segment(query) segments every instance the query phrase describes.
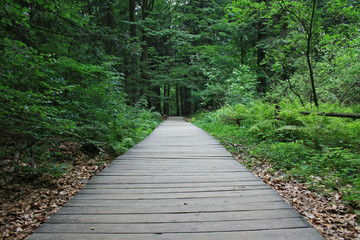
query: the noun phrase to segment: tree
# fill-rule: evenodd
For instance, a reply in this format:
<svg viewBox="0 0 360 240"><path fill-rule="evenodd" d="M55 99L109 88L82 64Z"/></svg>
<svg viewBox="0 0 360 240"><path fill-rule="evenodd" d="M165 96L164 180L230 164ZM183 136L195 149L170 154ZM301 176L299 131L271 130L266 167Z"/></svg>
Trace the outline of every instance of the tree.
<svg viewBox="0 0 360 240"><path fill-rule="evenodd" d="M315 106L317 107L319 106L317 94L315 85L315 81L313 63L313 55L314 47L316 39L316 32L320 27L318 23L316 13L317 15L317 0L313 0L310 2L294 2L290 1L280 0L279 3L282 9L287 13L291 15L294 21L298 22L302 28L305 39L306 40L305 49L303 50L306 57L306 60L309 71L310 80L312 91L313 96L312 96Z"/></svg>

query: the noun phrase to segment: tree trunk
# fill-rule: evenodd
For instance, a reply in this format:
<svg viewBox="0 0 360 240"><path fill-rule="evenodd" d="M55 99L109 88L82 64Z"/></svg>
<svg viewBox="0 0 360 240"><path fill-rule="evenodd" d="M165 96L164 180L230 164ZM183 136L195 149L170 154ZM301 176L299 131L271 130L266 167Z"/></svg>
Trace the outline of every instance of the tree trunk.
<svg viewBox="0 0 360 240"><path fill-rule="evenodd" d="M163 101L162 99L163 103L163 114L166 114L166 84L164 84L163 89Z"/></svg>
<svg viewBox="0 0 360 240"><path fill-rule="evenodd" d="M125 71L125 90L127 93L129 97L130 102L134 104L138 99L138 90L137 92L138 86L139 77L138 72L138 64L137 57L133 55L128 55L124 57ZM129 27L131 43L136 41L136 26L135 11L136 7L135 0L129 0L129 17L130 27Z"/></svg>
<svg viewBox="0 0 360 240"><path fill-rule="evenodd" d="M313 28L313 23L315 14L316 4L316 0L313 0L312 12L310 24L309 29L307 35L307 44L306 55L307 63L309 70L310 78L312 89L313 100L316 107L318 107L318 100L316 91L314 75L313 70L311 55L312 55L312 48Z"/></svg>
<svg viewBox="0 0 360 240"><path fill-rule="evenodd" d="M191 106L190 101L191 93L189 88L185 87L184 88L184 108L183 115L186 116L190 115L191 111Z"/></svg>
<svg viewBox="0 0 360 240"><path fill-rule="evenodd" d="M167 110L167 115L171 114L170 113L170 92L171 88L170 84L168 84L167 89L167 107L166 112Z"/></svg>
<svg viewBox="0 0 360 240"><path fill-rule="evenodd" d="M176 86L176 115L179 116L180 116L179 100L179 86Z"/></svg>
<svg viewBox="0 0 360 240"><path fill-rule="evenodd" d="M258 83L257 88L259 93L265 93L267 88L266 77L263 76L262 68L261 63L264 60L265 56L265 52L263 48L259 46L257 46L257 59L258 73L257 81ZM265 37L263 33L262 32L264 28L264 24L262 22L258 22L257 25L257 42L261 42L264 38Z"/></svg>
<svg viewBox="0 0 360 240"><path fill-rule="evenodd" d="M183 91L184 93L183 88L185 88L181 86L179 89L180 101L181 116L182 115L184 115L184 95Z"/></svg>
<svg viewBox="0 0 360 240"><path fill-rule="evenodd" d="M150 43L148 36L147 38L147 33L144 26L142 28L142 39L141 44L142 48L141 63L141 79L140 88L143 89L149 86L148 79L149 81L148 73L147 75L148 69L149 55L148 50ZM154 0L143 0L142 3L142 19L144 23L146 19L148 17L150 12L152 11L154 4Z"/></svg>
<svg viewBox="0 0 360 240"><path fill-rule="evenodd" d="M154 92L156 95L154 98L154 100L153 105L155 106L155 110L158 112L161 112L161 101L160 103L161 90L159 86L155 86L154 88Z"/></svg>
<svg viewBox="0 0 360 240"><path fill-rule="evenodd" d="M164 86L163 99L163 113L167 115L169 115L169 109L170 103L169 105L170 97L170 86L169 84L165 84Z"/></svg>
<svg viewBox="0 0 360 240"><path fill-rule="evenodd" d="M130 37L132 38L136 37L136 32L135 15L135 0L129 0L129 14L130 30Z"/></svg>

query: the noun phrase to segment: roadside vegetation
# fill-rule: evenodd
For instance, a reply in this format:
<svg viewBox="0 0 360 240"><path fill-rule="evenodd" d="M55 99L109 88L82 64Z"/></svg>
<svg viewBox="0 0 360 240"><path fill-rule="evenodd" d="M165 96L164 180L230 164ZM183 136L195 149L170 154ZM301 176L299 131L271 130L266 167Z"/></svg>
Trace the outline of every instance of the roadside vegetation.
<svg viewBox="0 0 360 240"><path fill-rule="evenodd" d="M203 128L216 137L235 153L240 153L243 146L247 146L248 157L255 157L259 159L265 159L274 165L269 171L283 171L283 178L294 178L301 182L309 183L312 189L325 193L335 191L339 192L348 205L359 210L360 203L360 120L320 116L315 113L308 116L303 115L298 112L304 111L304 107L283 101L277 105L258 102L246 105L238 104L234 106L226 106L215 112L198 114L194 118L195 124ZM323 106L322 111L353 112L352 108L340 108L333 105ZM248 166L251 167L251 161Z"/></svg>
<svg viewBox="0 0 360 240"><path fill-rule="evenodd" d="M331 229L331 224L344 222L339 220L339 216L349 214L345 222L353 222L352 226L342 226L343 229L355 229L356 214L359 218L360 199L360 121L347 118L336 118L317 115L315 112L309 115L299 113L310 109L310 105L305 107L300 104L284 101L274 104L254 100L250 103L246 104L227 105L214 112L204 112L194 115L192 121L198 126L207 131L225 145L242 164L253 170L269 184L277 189L279 182L289 182L297 184L305 184L307 190L318 193L318 199L327 199L329 208L319 208L318 204L313 205L302 202L302 192L298 191L295 196L290 197L290 203L298 204L307 206L310 210L301 212L316 226L323 224L317 218L317 223L311 217L319 217L319 212L332 210L325 215L330 219L326 228ZM340 112L353 113L358 111L358 106L342 107L331 104L322 104L318 110L322 112ZM293 185L286 190L290 192L299 187ZM333 234L341 232L340 227L335 228ZM340 215L336 217L332 216L333 211Z"/></svg>

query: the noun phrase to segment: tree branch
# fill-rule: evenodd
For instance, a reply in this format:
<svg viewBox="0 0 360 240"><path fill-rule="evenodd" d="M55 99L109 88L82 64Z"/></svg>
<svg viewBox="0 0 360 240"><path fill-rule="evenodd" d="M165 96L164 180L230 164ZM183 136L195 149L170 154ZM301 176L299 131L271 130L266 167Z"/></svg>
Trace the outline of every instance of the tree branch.
<svg viewBox="0 0 360 240"><path fill-rule="evenodd" d="M290 10L284 1L285 0L280 0L280 2L279 2L282 8L286 11L293 15L300 23L306 32L308 32L308 27L307 29L306 23L303 19L294 12Z"/></svg>
<svg viewBox="0 0 360 240"><path fill-rule="evenodd" d="M340 99L339 105L340 104L342 104L345 99L345 98L348 94L350 89L354 87L353 86L357 84L360 80L359 79L357 80L353 83L346 89L344 94L343 95Z"/></svg>

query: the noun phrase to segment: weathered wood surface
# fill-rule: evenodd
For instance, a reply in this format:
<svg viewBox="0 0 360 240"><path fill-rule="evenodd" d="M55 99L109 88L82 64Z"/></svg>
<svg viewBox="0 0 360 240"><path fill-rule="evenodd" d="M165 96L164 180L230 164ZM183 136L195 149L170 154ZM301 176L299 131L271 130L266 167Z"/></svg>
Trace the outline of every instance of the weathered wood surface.
<svg viewBox="0 0 360 240"><path fill-rule="evenodd" d="M270 239L323 239L300 215L275 192L233 159L231 155L212 137L205 132L180 118L173 117L159 126L151 135L116 160L88 183L82 190L34 233L29 239L61 239L68 240L88 239L97 240L101 239L152 240L209 240Z"/></svg>

